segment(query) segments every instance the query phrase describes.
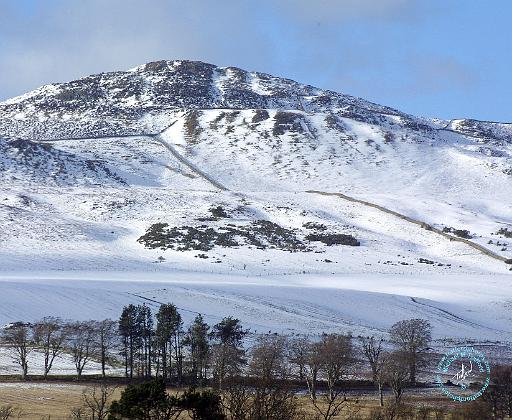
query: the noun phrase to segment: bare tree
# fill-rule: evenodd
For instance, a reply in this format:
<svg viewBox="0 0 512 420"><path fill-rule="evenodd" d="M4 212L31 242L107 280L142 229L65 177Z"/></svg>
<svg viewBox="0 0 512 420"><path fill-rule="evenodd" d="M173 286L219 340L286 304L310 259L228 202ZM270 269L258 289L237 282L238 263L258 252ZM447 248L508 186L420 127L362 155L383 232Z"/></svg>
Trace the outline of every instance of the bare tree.
<svg viewBox="0 0 512 420"><path fill-rule="evenodd" d="M96 346L95 347L96 339L96 332L93 321L88 321L84 322L75 322L71 324L68 324L69 334L68 342L71 350L78 378L80 378L86 365L95 354Z"/></svg>
<svg viewBox="0 0 512 420"><path fill-rule="evenodd" d="M92 388L88 388L83 391L82 398L82 407L74 408L71 413L71 418L74 420L107 420L109 413L109 403L116 389L116 388L102 383L100 386L93 386Z"/></svg>
<svg viewBox="0 0 512 420"><path fill-rule="evenodd" d="M33 330L32 325L20 322L16 322L5 327L2 332L1 338L3 343L7 348L10 353L11 357L21 368L21 376L24 381L26 379L28 372L28 362L30 353L35 349L35 345L33 337Z"/></svg>
<svg viewBox="0 0 512 420"><path fill-rule="evenodd" d="M383 353L382 347L382 343L383 339L377 339L373 337L362 338L363 353L369 364L372 372L372 380L374 384L377 388L379 393L379 398L380 406L383 407L383 384L384 382L382 373L383 363L382 353Z"/></svg>
<svg viewBox="0 0 512 420"><path fill-rule="evenodd" d="M501 396L502 400L502 409L504 417L508 417L512 418L512 366L499 366L494 369L493 378L491 384L491 388L496 388Z"/></svg>
<svg viewBox="0 0 512 420"><path fill-rule="evenodd" d="M23 415L23 411L22 410L11 405L2 405L4 406L0 406L0 420L8 420L15 417L19 418Z"/></svg>
<svg viewBox="0 0 512 420"><path fill-rule="evenodd" d="M44 378L46 379L53 365L54 360L64 351L64 346L67 334L67 330L64 326L63 322L58 318L50 317L46 317L34 324L34 339L39 349L42 350L44 357Z"/></svg>
<svg viewBox="0 0 512 420"><path fill-rule="evenodd" d="M493 372L489 387L483 395L483 400L487 402L492 412L493 418L507 418L512 417L512 366L503 366L499 366L493 367L492 372Z"/></svg>
<svg viewBox="0 0 512 420"><path fill-rule="evenodd" d="M106 375L106 365L110 363L112 356L112 351L118 343L118 326L117 322L109 319L104 320L96 323L95 330L96 328L97 333L96 337L98 341L97 346L100 359L102 372L102 376L105 377Z"/></svg>
<svg viewBox="0 0 512 420"><path fill-rule="evenodd" d="M351 337L337 334L324 334L318 342L306 341L295 342L295 346L301 346L295 349L295 357L291 360L298 360L294 362L303 364L304 372L311 401L320 418L327 420L335 417L339 415L343 409L347 401L343 391L342 382L348 373L350 368L354 361L352 341ZM319 378L326 382L327 390L324 394L319 394L318 389Z"/></svg>
<svg viewBox="0 0 512 420"><path fill-rule="evenodd" d="M400 351L389 353L381 353L379 357L380 361L380 368L377 375L379 381L386 382L390 387L393 393L394 397L389 399L380 407L372 410L368 418L372 420L378 420L421 419L426 415L430 419L430 412L418 409L415 417L410 407L404 404L402 400L404 388L407 383L409 373L407 363L403 363L403 355Z"/></svg>
<svg viewBox="0 0 512 420"><path fill-rule="evenodd" d="M316 402L317 396L317 391L318 377L320 369L322 365L321 345L317 342L312 342L308 340L308 341L305 347L306 351L306 356L304 366L304 371L309 394L311 400Z"/></svg>
<svg viewBox="0 0 512 420"><path fill-rule="evenodd" d="M393 392L395 405L399 405L403 396L403 392L408 380L409 372L407 365L403 360L403 353L399 351L395 351L385 356L383 367L383 376Z"/></svg>
<svg viewBox="0 0 512 420"><path fill-rule="evenodd" d="M399 349L402 353L403 361L407 364L409 371L409 380L412 384L416 384L416 375L418 367L422 365L425 361L428 349L431 339L431 334L432 328L428 321L421 319L412 319L396 322L389 331L391 340Z"/></svg>
<svg viewBox="0 0 512 420"><path fill-rule="evenodd" d="M321 361L320 368L320 373L326 382L327 388L327 393L322 396L323 404L319 403L318 399L313 399L313 405L317 411L324 420L332 419L340 414L347 400L342 386L342 382L349 372L349 370L354 361L354 352L351 337L337 334L324 334L316 348L319 353Z"/></svg>
<svg viewBox="0 0 512 420"><path fill-rule="evenodd" d="M211 362L213 373L213 377L215 385L218 389L222 391L224 383L231 378L236 377L240 375L245 364L246 364L245 351L244 349L235 347L227 343L217 343L212 346L211 356Z"/></svg>
<svg viewBox="0 0 512 420"><path fill-rule="evenodd" d="M298 378L301 382L305 380L305 373L308 354L309 347L311 343L307 336L299 336L290 339L288 346L289 360L291 364L297 366L298 370Z"/></svg>
<svg viewBox="0 0 512 420"><path fill-rule="evenodd" d="M254 380L254 394L250 418L255 419L282 420L291 420L296 418L298 409L295 395L286 382L290 377L290 368L287 358L287 341L285 337L277 335L266 335L258 338L257 342L250 352L249 374Z"/></svg>
<svg viewBox="0 0 512 420"><path fill-rule="evenodd" d="M222 401L224 409L231 420L246 420L250 416L253 397L250 387L243 378L238 378L238 380L230 380L226 382L225 381Z"/></svg>

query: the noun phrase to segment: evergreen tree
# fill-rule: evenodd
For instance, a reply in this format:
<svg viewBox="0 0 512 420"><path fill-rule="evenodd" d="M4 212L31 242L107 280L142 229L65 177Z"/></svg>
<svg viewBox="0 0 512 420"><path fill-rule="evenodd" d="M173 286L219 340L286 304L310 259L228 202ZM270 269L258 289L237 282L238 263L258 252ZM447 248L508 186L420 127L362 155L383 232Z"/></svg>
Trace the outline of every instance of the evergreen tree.
<svg viewBox="0 0 512 420"><path fill-rule="evenodd" d="M231 317L224 317L222 321L215 325L211 334L212 337L217 340L222 344L228 344L237 347L241 346L243 340L249 331L244 329L243 328L239 320Z"/></svg>
<svg viewBox="0 0 512 420"><path fill-rule="evenodd" d="M228 418L222 413L222 406L221 397L210 390L197 391L193 389L189 389L180 397L180 405L186 410L187 410L192 419L197 420L224 420Z"/></svg>
<svg viewBox="0 0 512 420"><path fill-rule="evenodd" d="M119 401L115 401L111 404L110 411L110 419L158 420L175 419L182 410L179 398L167 395L165 384L163 380L154 380L136 385L129 385L121 394Z"/></svg>
<svg viewBox="0 0 512 420"><path fill-rule="evenodd" d="M191 367L191 372L192 380L196 383L198 379L202 384L206 378L206 374L210 349L209 336L208 338L209 326L203 319L202 315L200 314L195 318L193 323L189 327L183 343L189 348Z"/></svg>
<svg viewBox="0 0 512 420"><path fill-rule="evenodd" d="M239 320L231 317L227 317L214 326L210 336L215 343L212 347L212 356L214 379L219 389L222 390L226 378L237 376L241 373L243 367L246 363L245 352L243 345L243 340L249 332L242 327Z"/></svg>
<svg viewBox="0 0 512 420"><path fill-rule="evenodd" d="M142 376L151 377L152 373L151 359L152 351L153 323L153 318L152 313L149 307L145 305L137 306L137 327L139 350L138 349L140 372Z"/></svg>
<svg viewBox="0 0 512 420"><path fill-rule="evenodd" d="M196 420L225 420L226 418L222 411L221 398L217 395L210 391L197 391L190 389L184 392L182 396L172 396L167 394L164 381L159 379L137 385L129 385L121 394L119 401L114 401L110 408L110 420L124 419L145 420L174 420L182 417L182 413L188 413L187 417Z"/></svg>
<svg viewBox="0 0 512 420"><path fill-rule="evenodd" d="M181 342L182 320L181 316L177 310L176 306L172 304L162 304L156 316L157 321L155 335L155 342L158 348L157 365L157 370L163 378L170 378L172 374L172 359L176 360L176 373L178 378L178 382L181 382L182 374L182 347Z"/></svg>
<svg viewBox="0 0 512 420"><path fill-rule="evenodd" d="M133 378L135 348L137 332L137 309L135 305L131 304L124 307L119 322L119 331L122 341L122 355L124 356L125 366L125 376L128 377Z"/></svg>

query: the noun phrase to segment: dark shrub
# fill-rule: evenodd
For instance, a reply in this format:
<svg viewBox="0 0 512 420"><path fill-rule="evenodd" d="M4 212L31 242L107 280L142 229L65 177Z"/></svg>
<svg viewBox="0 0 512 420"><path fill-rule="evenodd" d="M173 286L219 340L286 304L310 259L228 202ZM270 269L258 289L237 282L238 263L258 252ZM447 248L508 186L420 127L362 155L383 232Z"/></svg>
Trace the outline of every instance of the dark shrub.
<svg viewBox="0 0 512 420"><path fill-rule="evenodd" d="M472 237L469 231L468 230L456 229L452 227L444 227L443 230L444 233L452 233L457 236L461 238L467 239L471 239Z"/></svg>
<svg viewBox="0 0 512 420"><path fill-rule="evenodd" d="M309 241L318 241L323 243L329 246L337 245L360 246L360 242L355 238L351 235L343 234L310 234L305 237Z"/></svg>
<svg viewBox="0 0 512 420"><path fill-rule="evenodd" d="M512 230L508 230L507 228L501 228L497 233L498 235L502 235L506 237L507 238L512 238Z"/></svg>
<svg viewBox="0 0 512 420"><path fill-rule="evenodd" d="M217 246L226 247L237 247L245 243L263 249L269 247L289 251L308 251L307 247L296 236L294 231L282 227L275 223L264 220L257 220L248 225L242 225L238 226L230 224L215 229L206 225L196 226L169 227L167 223L157 223L148 228L145 234L139 238L138 242L143 244L148 248L174 249L180 251L192 250L207 251Z"/></svg>
<svg viewBox="0 0 512 420"><path fill-rule="evenodd" d="M314 230L323 231L327 230L327 228L324 224L312 222L307 222L302 225L302 226L307 229Z"/></svg>
<svg viewBox="0 0 512 420"><path fill-rule="evenodd" d="M269 118L269 114L267 110L256 110L254 114L252 119L252 123L258 123L268 119Z"/></svg>
<svg viewBox="0 0 512 420"><path fill-rule="evenodd" d="M218 207L214 207L210 208L210 211L215 218L228 218L230 217L227 213L225 209L221 206L216 206Z"/></svg>
<svg viewBox="0 0 512 420"><path fill-rule="evenodd" d="M280 111L276 113L275 118L273 132L273 136L279 136L284 134L288 132L303 133L305 132L303 125L301 124L301 120L304 120L301 114L290 112L284 112Z"/></svg>
<svg viewBox="0 0 512 420"><path fill-rule="evenodd" d="M154 380L150 382L146 382L138 385L128 385L126 389L122 392L119 401L114 401L111 406L109 419L143 419L160 418L164 419L166 414L170 412L177 412L181 411L179 399L168 395L163 380Z"/></svg>
<svg viewBox="0 0 512 420"><path fill-rule="evenodd" d="M180 399L181 406L186 410L192 413L192 418L198 420L223 420L227 418L222 412L221 397L209 390L197 391L190 389L183 394Z"/></svg>

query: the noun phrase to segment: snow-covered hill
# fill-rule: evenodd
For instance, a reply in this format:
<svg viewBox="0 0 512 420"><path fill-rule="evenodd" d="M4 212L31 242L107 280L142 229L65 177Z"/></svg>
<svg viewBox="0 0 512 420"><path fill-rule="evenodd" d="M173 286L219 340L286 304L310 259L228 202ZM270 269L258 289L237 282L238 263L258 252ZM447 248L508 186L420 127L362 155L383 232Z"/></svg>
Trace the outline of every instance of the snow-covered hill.
<svg viewBox="0 0 512 420"><path fill-rule="evenodd" d="M469 295L496 279L500 286L477 306L481 312L487 303L494 305L501 321L489 328L501 329L512 318L504 313L512 297L506 281L512 256L512 124L460 120L448 121L415 117L368 101L267 75L191 61L163 61L144 65L128 71L102 74L67 83L49 85L0 104L0 269L8 277L21 271L84 270L151 272L172 277L177 271L244 276L329 276L331 287L336 285L331 276L393 276L405 282L413 276L430 279L467 277ZM440 290L437 298L454 295ZM343 196L325 195L321 192L343 193ZM477 310L462 303L463 311ZM394 299L382 299L388 307ZM1 319L13 318L12 311Z"/></svg>

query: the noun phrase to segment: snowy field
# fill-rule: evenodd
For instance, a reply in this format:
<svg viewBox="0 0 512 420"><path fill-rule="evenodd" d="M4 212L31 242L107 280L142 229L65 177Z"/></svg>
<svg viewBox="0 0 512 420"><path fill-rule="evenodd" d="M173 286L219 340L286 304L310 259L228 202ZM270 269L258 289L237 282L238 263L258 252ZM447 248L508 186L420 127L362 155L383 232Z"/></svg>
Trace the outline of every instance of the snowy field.
<svg viewBox="0 0 512 420"><path fill-rule="evenodd" d="M76 369L71 355L64 353L55 358L49 375L68 375L72 376L76 375ZM12 353L8 349L0 347L0 375L6 375L19 374L21 371L19 364L15 363L12 357ZM38 351L30 352L28 375L44 375L44 354ZM89 375L101 375L101 365L93 360L89 360L86 365L83 373ZM125 372L121 369L117 369L107 365L106 370L107 375L121 375ZM1 387L9 386L9 384L1 383Z"/></svg>
<svg viewBox="0 0 512 420"><path fill-rule="evenodd" d="M356 335L371 334L384 334L395 321L415 317L428 319L433 325L435 339L512 341L511 314L511 302L503 297L502 291L508 287L509 276L497 275L390 275L378 274L356 275L299 275L249 276L180 272L170 273L119 273L77 272L45 273L37 272L21 275L2 273L0 284L0 322L5 323L20 320L33 321L44 315L81 320L111 318L117 319L124 304L145 303L155 308L161 303L171 302L179 307L186 323L200 312L211 325L227 315L239 317L247 327L256 332L312 333L333 332L352 333Z"/></svg>

